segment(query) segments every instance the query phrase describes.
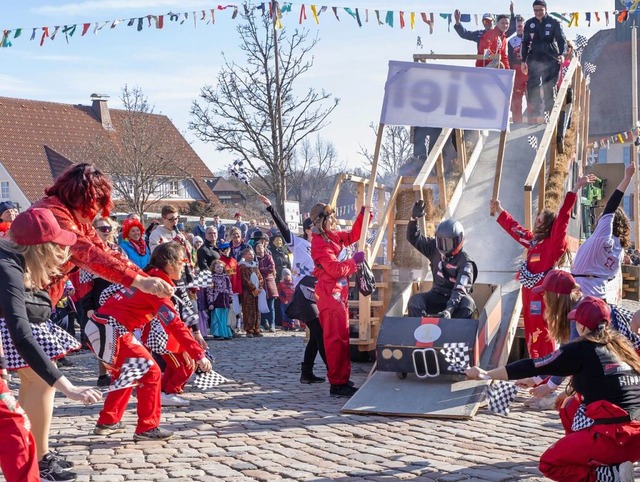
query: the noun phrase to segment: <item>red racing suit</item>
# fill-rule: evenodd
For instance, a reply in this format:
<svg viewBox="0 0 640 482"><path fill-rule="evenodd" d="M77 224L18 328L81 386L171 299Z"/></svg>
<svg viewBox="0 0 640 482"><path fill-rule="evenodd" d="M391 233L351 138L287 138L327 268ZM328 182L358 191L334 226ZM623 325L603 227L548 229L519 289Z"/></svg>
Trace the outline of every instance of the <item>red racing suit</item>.
<svg viewBox="0 0 640 482"><path fill-rule="evenodd" d="M112 317L129 331L118 338L113 369L118 374L120 368L127 358L136 357L151 359L149 352L131 334L135 329L144 327L156 314L168 335L179 343L182 350L189 354L197 362L205 357L205 352L195 340L187 327L178 315L170 298L162 298L134 289L129 288L118 292L109 298L105 304L96 311L93 321L99 324L101 319ZM161 389L160 370L155 362L141 380L137 388L138 406L137 404L138 422L136 433L141 433L155 428L159 425L161 410L160 395ZM98 420L97 424L114 424L121 420L132 392L132 388L109 392ZM147 273L151 276L156 276L173 285L173 282L165 272L154 267Z"/></svg>
<svg viewBox="0 0 640 482"><path fill-rule="evenodd" d="M80 223L72 212L55 195L41 199L30 207L50 209L62 229L74 232L77 236L77 242L70 249L70 260L60 268L63 275L56 279L47 289L54 306L62 297L67 276L75 267L79 267L108 281L130 287L138 273L145 276L141 269L131 262L122 254L109 248L98 236L91 223Z"/></svg>
<svg viewBox="0 0 640 482"><path fill-rule="evenodd" d="M499 61L502 65L502 68L508 69L510 68L507 50L507 38L504 34L498 27L494 27L494 28L486 32L481 38L478 44L478 55L485 55L485 51L492 55L499 54ZM480 59L476 60L476 67L487 67L493 60L486 58L488 59Z"/></svg>
<svg viewBox="0 0 640 482"><path fill-rule="evenodd" d="M636 421L615 422L629 415L625 410L607 401L597 401L587 405L585 413L589 418L597 420L600 424L577 431L571 429L575 414L583 399L578 395L568 397L560 411L560 415L566 435L546 450L541 457L539 468L544 475L552 480L566 482L594 482L598 480L595 473L597 467L616 465L625 461L635 461L640 459L640 422Z"/></svg>
<svg viewBox="0 0 640 482"><path fill-rule="evenodd" d="M362 229L363 215L361 211L350 231L334 231L326 233L328 241L318 234L313 234L311 245L311 256L316 266L312 275L318 280L315 290L320 323L322 327L327 367L327 375L329 382L333 385L345 385L349 380L351 368L350 359L350 346L348 304L348 277L358 269L352 258L340 263L337 258L342 249L358 241Z"/></svg>
<svg viewBox="0 0 640 482"><path fill-rule="evenodd" d="M36 444L30 429L30 424L26 414L20 406L9 389L4 379L0 378L0 431L2 438L0 445L0 468L7 482L41 482L36 450Z"/></svg>
<svg viewBox="0 0 640 482"><path fill-rule="evenodd" d="M506 211L502 211L496 220L500 225L510 236L527 249L526 256L526 269L534 275L548 272L555 266L568 247L566 236L571 211L576 199L576 194L570 191L566 195L563 203L553 224L549 237L536 242L533 233L523 227ZM538 285L544 277L543 275L537 284L528 288L523 285L522 290L524 326L527 349L531 358L542 358L554 351L554 341L551 336L544 315L544 302L543 293L532 293L532 288Z"/></svg>

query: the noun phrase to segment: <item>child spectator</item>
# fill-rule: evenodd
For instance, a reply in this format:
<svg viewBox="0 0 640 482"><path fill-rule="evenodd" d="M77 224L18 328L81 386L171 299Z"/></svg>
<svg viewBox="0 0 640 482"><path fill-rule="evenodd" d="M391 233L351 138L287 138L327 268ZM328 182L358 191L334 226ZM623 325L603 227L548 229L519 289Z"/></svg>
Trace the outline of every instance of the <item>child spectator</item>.
<svg viewBox="0 0 640 482"><path fill-rule="evenodd" d="M258 296L264 287L264 282L259 270L258 264L255 260L253 248L247 247L240 253L241 259L239 263L239 271L242 281L242 314L244 327L247 337L262 337L263 335L260 331L260 313L258 309Z"/></svg>
<svg viewBox="0 0 640 482"><path fill-rule="evenodd" d="M296 322L286 314L286 309L290 302L292 301L295 289L295 286L293 282L291 272L289 269L285 268L282 272L282 280L278 285L278 289L280 305L282 316L282 326L285 331L293 330L296 329Z"/></svg>
<svg viewBox="0 0 640 482"><path fill-rule="evenodd" d="M266 313L261 313L261 325L265 331L275 332L275 301L278 297L278 290L276 282L276 270L274 261L267 248L267 243L270 241L267 235L263 234L263 238L256 242L255 247L256 260L258 264L259 269L264 281L264 286L267 296L267 304L269 311Z"/></svg>
<svg viewBox="0 0 640 482"><path fill-rule="evenodd" d="M237 332L242 330L242 326L240 302L240 297L243 290L242 279L238 267L238 263L236 259L231 256L230 242L223 242L218 245L220 252L220 260L225 264L227 273L230 279L232 287L233 295L232 305L233 309L229 313L229 326Z"/></svg>
<svg viewBox="0 0 640 482"><path fill-rule="evenodd" d="M183 350L191 356L201 370L209 371L212 367L204 351L196 341L178 315L171 300L167 297L163 298L143 292L135 288L123 288L98 309L87 323L85 331L95 353L104 362L117 374L128 358L142 358L152 363L149 369L139 381L137 388L137 400L138 423L134 436L134 441L147 440L166 440L172 437L172 432L160 428L161 400L160 370L148 351L134 339L133 331L149 323L152 316L157 316L166 331L173 335ZM184 266L184 249L179 243L169 242L159 245L152 254L148 274L159 277L172 286L173 280L180 279ZM132 387L109 392L94 431L98 435L105 435L126 431L121 421L132 391Z"/></svg>
<svg viewBox="0 0 640 482"><path fill-rule="evenodd" d="M233 334L228 324L229 311L231 306L233 293L231 281L227 273L226 265L220 260L216 260L212 263L211 270L213 274L212 286L206 289L206 296L211 319L210 332L214 339L229 339L233 338Z"/></svg>

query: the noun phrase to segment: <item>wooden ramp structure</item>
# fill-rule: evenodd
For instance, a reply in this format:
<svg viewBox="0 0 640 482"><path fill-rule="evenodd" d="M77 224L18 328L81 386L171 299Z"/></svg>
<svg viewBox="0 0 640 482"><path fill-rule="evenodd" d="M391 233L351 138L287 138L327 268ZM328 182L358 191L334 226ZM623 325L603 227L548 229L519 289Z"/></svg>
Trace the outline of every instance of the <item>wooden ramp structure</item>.
<svg viewBox="0 0 640 482"><path fill-rule="evenodd" d="M387 193L387 200L379 203L378 224L369 259L380 259L383 238L385 242L384 264L372 265L381 288L377 298L362 297L350 302L350 307L357 308L351 321L358 333L350 342L363 350L374 350L381 324L386 317L405 317L407 302L412 294L427 290L431 283L426 259L418 254L410 266L398 267L396 252L401 249L411 211L400 203L401 196L410 193L411 202L424 197L428 185L438 194L433 199L439 218L430 220L436 225L443 218L453 217L464 225L465 233L465 249L477 263L479 274L472 295L478 307L480 324L498 323L479 358L481 367L490 368L506 363L519 321L521 308L520 284L514 280L522 260L523 249L503 231L489 214L489 199L500 197L503 207L530 229L536 212L545 206L547 174L554 170L559 159L566 163L569 174L565 180L563 193L572 187L572 183L586 158L589 90L578 61L573 60L561 85L555 105L546 124L513 126L511 132L480 134L477 142L470 146L461 130L444 128L416 177L399 177L395 187L375 186ZM421 379L412 373L402 380L394 373L374 370L370 377L343 408L344 413L375 414L462 419L473 417L484 397L487 382L465 381L462 376ZM457 139L457 173L445 167L443 147L452 134ZM559 157L565 146L567 129L565 118L572 118L571 152ZM365 179L361 181L362 201L368 184ZM538 140L538 150L530 146L531 135ZM422 232L428 232L424 217L420 227ZM579 210L574 225L579 228Z"/></svg>

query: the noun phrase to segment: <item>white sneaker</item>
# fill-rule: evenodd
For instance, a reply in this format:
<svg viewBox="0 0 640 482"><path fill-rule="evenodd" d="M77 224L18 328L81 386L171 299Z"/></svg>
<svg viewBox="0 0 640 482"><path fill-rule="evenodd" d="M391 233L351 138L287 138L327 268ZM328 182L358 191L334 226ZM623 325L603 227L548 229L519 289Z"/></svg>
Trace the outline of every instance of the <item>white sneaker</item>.
<svg viewBox="0 0 640 482"><path fill-rule="evenodd" d="M175 394L171 394L161 393L161 405L164 407L170 406L175 407L185 407L190 405L190 401L183 398Z"/></svg>
<svg viewBox="0 0 640 482"><path fill-rule="evenodd" d="M618 468L618 481L623 482L634 482L634 465L631 461L627 461L620 464Z"/></svg>

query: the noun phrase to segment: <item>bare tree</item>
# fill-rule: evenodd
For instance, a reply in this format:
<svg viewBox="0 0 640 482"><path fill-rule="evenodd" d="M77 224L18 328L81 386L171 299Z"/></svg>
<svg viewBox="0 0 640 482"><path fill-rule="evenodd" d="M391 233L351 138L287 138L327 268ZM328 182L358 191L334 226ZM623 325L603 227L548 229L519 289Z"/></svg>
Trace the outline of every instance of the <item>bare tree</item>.
<svg viewBox="0 0 640 482"><path fill-rule="evenodd" d="M398 175L399 169L412 154L413 148L411 142L409 130L403 126L386 126L384 132L378 162L378 179L382 182L389 185L393 185ZM373 162L373 152L360 145L360 149L359 153L367 159L368 165L372 166ZM376 139L378 134L378 126L372 123L370 126Z"/></svg>
<svg viewBox="0 0 640 482"><path fill-rule="evenodd" d="M188 177L185 168L185 146L177 146L170 142L166 135L166 124L169 119L159 119L154 114L154 107L150 105L141 88L137 87L129 88L126 84L120 93L125 112L118 124L117 131L111 135L98 137L86 147L98 164L111 176L116 200L124 204L129 211L141 215L160 200L167 197L167 189L170 182L181 182Z"/></svg>
<svg viewBox="0 0 640 482"><path fill-rule="evenodd" d="M344 169L344 163L338 160L337 152L333 144L323 140L318 136L313 145L307 138L303 141L295 156L290 177L289 176L290 193L293 199L299 201L301 212L308 212L316 203L328 200L334 185L336 172Z"/></svg>
<svg viewBox="0 0 640 482"><path fill-rule="evenodd" d="M313 59L309 54L319 39L308 39L308 31L296 29L290 36L285 28L276 33L271 19L266 16L256 16L254 10L243 15L244 22L237 27L241 42L240 47L246 58L246 63L240 66L224 57L224 66L218 75L216 86L206 85L200 91L200 99L193 102L191 110L192 119L190 127L202 141L214 143L218 150L236 154L267 187L265 194L274 194L277 206L282 211L287 191L287 181L291 174L294 154L298 146L309 136L328 124L328 117L338 104L338 100L323 90L307 89L305 94L299 97L294 94L295 83L313 67Z"/></svg>

